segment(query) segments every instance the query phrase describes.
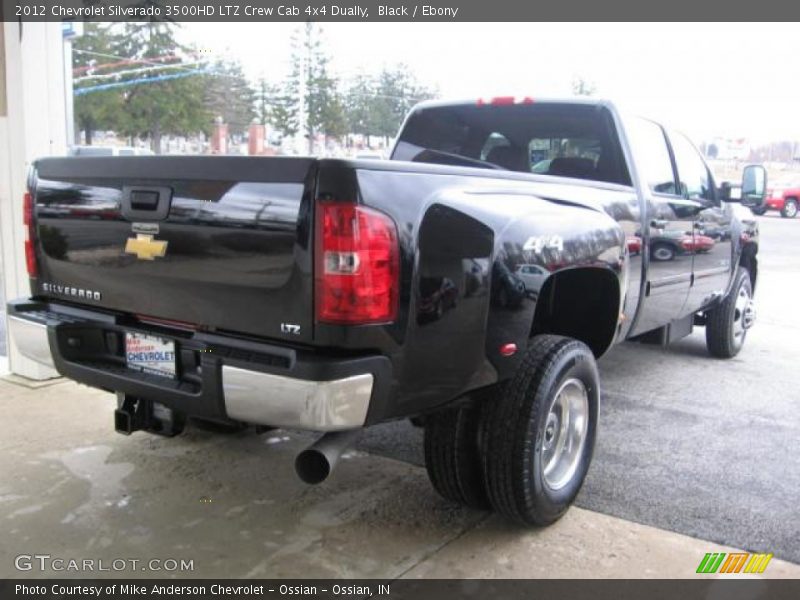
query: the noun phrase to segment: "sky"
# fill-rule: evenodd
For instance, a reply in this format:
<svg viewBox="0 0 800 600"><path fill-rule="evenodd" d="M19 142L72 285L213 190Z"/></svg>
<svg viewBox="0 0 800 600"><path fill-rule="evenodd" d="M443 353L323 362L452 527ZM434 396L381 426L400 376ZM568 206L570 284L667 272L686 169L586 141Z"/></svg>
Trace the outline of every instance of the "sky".
<svg viewBox="0 0 800 600"><path fill-rule="evenodd" d="M800 141L800 61L797 57L797 24L569 23L323 23L324 46L330 54L332 70L344 80L360 72L372 72L397 63L406 63L422 83L438 88L440 97L460 99L520 94L542 97L569 97L573 80L578 76L596 84L596 95L614 101L624 110L659 120L690 135L697 143L717 137L746 138L753 144L776 140ZM182 36L213 56L239 59L249 77L278 81L288 73L290 37L298 23L184 23Z"/></svg>

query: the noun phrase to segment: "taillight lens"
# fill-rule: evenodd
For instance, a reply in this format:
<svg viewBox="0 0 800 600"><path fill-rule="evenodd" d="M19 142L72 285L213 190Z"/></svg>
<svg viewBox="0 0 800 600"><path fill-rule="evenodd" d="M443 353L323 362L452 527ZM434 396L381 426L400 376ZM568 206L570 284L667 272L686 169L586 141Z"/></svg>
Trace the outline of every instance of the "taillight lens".
<svg viewBox="0 0 800 600"><path fill-rule="evenodd" d="M26 228L25 251L26 264L28 275L33 278L38 277L38 266L35 253L34 241L35 237L35 225L33 216L34 212L34 201L31 192L25 192L23 202L23 221Z"/></svg>
<svg viewBox="0 0 800 600"><path fill-rule="evenodd" d="M35 251L31 240L25 240L25 255L27 271L29 276L30 277L34 278L38 276L38 267L35 255Z"/></svg>
<svg viewBox="0 0 800 600"><path fill-rule="evenodd" d="M399 272L399 249L395 224L387 215L359 205L337 202L318 201L316 214L315 279L316 321L340 324L362 324L394 321L397 315Z"/></svg>
<svg viewBox="0 0 800 600"><path fill-rule="evenodd" d="M29 192L24 193L23 206L23 221L25 226L30 228L33 224L33 195Z"/></svg>

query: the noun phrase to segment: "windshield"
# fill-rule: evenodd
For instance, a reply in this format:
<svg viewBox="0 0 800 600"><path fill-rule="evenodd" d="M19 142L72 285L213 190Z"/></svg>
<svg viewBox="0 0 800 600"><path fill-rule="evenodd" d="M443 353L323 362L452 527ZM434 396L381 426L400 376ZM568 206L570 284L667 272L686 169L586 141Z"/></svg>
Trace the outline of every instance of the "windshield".
<svg viewBox="0 0 800 600"><path fill-rule="evenodd" d="M630 180L609 110L601 106L559 103L504 105L457 105L417 109L409 118L400 136L392 158L398 160L503 169L527 173L568 177L630 185Z"/></svg>

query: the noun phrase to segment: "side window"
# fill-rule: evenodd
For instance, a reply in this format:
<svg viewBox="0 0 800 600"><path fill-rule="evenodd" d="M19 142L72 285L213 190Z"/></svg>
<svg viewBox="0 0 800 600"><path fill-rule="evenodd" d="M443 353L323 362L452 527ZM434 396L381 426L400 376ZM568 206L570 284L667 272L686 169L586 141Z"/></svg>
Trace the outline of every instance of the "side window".
<svg viewBox="0 0 800 600"><path fill-rule="evenodd" d="M713 200L714 196L710 176L704 161L692 143L683 134L671 133L670 136L676 161L681 191L681 195L689 199L696 199Z"/></svg>
<svg viewBox="0 0 800 600"><path fill-rule="evenodd" d="M652 192L662 194L677 195L673 167L664 132L661 127L654 122L639 118L634 118L626 121L626 128L634 156L640 171L640 175L644 184L648 185Z"/></svg>

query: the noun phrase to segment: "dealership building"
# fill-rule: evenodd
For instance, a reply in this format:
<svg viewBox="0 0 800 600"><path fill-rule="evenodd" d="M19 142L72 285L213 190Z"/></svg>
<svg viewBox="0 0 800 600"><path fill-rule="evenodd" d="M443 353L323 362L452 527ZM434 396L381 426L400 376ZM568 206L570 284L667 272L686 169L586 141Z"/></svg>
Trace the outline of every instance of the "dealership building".
<svg viewBox="0 0 800 600"><path fill-rule="evenodd" d="M7 336L5 300L28 295L29 286L24 253L25 229L23 225L23 197L28 169L34 158L49 155L62 155L66 152L68 115L67 90L65 83L65 66L71 62L69 55L71 29L59 23L26 23L2 21L0 25L0 237L2 264L0 268L0 298L3 302L0 308L0 335ZM6 339L6 356L0 356L0 373L7 371L33 379L46 379L56 376L55 371L21 356L16 350L13 339Z"/></svg>

